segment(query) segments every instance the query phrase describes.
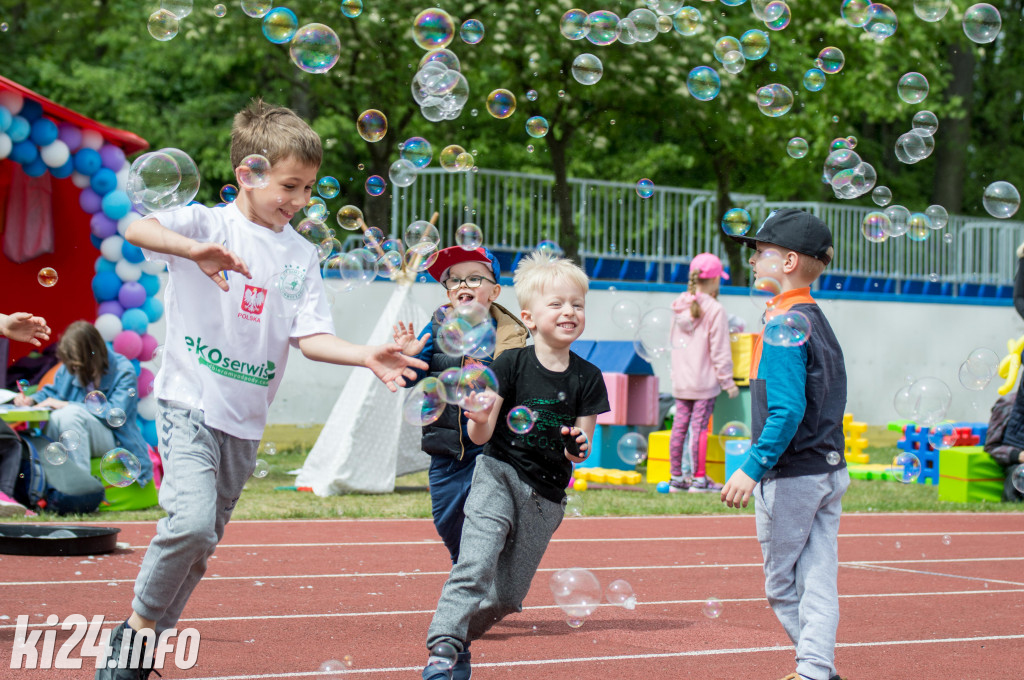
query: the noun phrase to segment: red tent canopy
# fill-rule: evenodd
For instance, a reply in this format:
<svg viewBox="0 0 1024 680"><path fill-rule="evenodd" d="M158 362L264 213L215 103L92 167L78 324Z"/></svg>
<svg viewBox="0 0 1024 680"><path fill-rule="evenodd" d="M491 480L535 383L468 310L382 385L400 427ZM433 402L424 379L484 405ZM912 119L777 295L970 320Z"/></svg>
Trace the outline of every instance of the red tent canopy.
<svg viewBox="0 0 1024 680"><path fill-rule="evenodd" d="M0 287L0 312L25 311L44 316L51 327L53 342L71 322L81 319L95 320L97 305L91 287L94 265L99 253L90 241L90 215L82 210L79 203L80 190L69 179L52 179L52 209L55 234L55 251L17 265L0 253L0 271L3 275ZM9 79L0 76L0 92L13 91L40 104L46 117L100 133L106 141L118 146L128 155L149 147L147 141L131 132L109 127L58 104ZM2 160L0 164L0 226L6 214L7 194L13 173L22 173L21 165L10 160ZM44 267L51 267L58 272L58 283L49 289L37 282L37 273ZM10 361L26 355L33 347L22 343L10 343Z"/></svg>

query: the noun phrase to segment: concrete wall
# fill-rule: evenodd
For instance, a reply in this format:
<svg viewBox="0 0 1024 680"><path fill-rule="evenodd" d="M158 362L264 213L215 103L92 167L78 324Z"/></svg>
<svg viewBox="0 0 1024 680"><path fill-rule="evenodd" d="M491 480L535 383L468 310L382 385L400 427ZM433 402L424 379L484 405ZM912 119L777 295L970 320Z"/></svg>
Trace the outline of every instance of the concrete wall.
<svg viewBox="0 0 1024 680"><path fill-rule="evenodd" d="M847 408L858 420L881 425L898 417L893 408L893 397L908 377L938 377L948 385L954 397L949 417L956 420L985 421L1002 379L997 378L983 392L968 391L958 383L958 367L975 347L988 347L1001 357L1006 354L1006 340L1024 335L1024 323L1009 304L993 305L824 299L820 303L844 348L850 388ZM270 423L308 425L324 423L351 369L313 363L293 349L282 385L270 413ZM611 324L611 310L622 297L634 298L642 310L668 305L681 289L662 287L658 290L620 290L629 284L592 290L588 297L586 339L632 340L630 333ZM339 336L353 342L365 342L395 285L378 282L361 290L336 296L332 311ZM745 319L748 331L756 332L760 327L757 310L745 291L734 293L726 289L720 299L728 312ZM411 295L427 314L445 300L438 284L415 284ZM510 286L504 287L498 302L515 312L519 309ZM654 366L665 391L669 391L669 366L664 358Z"/></svg>

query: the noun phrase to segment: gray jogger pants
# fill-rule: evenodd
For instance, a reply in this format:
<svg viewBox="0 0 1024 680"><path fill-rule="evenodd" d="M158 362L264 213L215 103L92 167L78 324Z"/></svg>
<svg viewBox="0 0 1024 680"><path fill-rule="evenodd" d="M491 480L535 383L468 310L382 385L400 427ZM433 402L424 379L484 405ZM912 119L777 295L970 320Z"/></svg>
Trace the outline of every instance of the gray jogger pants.
<svg viewBox="0 0 1024 680"><path fill-rule="evenodd" d="M157 633L175 626L190 595L206 571L207 561L220 539L244 485L254 470L259 441L241 439L205 426L202 412L173 402L160 401L157 422L160 452L164 468L164 475L159 494L160 505L168 514L157 523L157 534L152 540L144 558L135 584L134 611L144 618L155 620Z"/></svg>
<svg viewBox="0 0 1024 680"><path fill-rule="evenodd" d="M522 604L551 537L563 518L563 506L542 497L520 479L513 467L488 455L479 455L477 460L470 493L465 506L465 516L459 558L443 588L427 637L427 649L442 641L452 643L460 652L508 614L522 611Z"/></svg>
<svg viewBox="0 0 1024 680"><path fill-rule="evenodd" d="M813 680L828 680L834 673L834 650L839 617L837 540L841 511L841 499L849 484L849 473L845 467L825 474L806 476L763 479L754 490L757 533L764 559L765 589L769 603L796 648L797 673Z"/></svg>

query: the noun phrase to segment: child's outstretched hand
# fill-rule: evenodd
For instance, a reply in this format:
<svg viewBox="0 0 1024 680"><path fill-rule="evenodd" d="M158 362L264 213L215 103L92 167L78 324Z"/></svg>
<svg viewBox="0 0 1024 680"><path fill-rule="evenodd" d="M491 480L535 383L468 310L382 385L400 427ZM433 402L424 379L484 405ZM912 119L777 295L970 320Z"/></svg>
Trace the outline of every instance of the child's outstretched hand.
<svg viewBox="0 0 1024 680"><path fill-rule="evenodd" d="M189 258L194 261L205 274L224 291L230 290L222 271L236 271L251 279L251 275L245 262L236 254L224 246L216 243L204 242L206 243L197 243L189 249Z"/></svg>
<svg viewBox="0 0 1024 680"><path fill-rule="evenodd" d="M25 312L18 312L8 315L0 314L0 335L14 340L31 344L37 347L41 347L41 341L49 340L50 329L44 318Z"/></svg>
<svg viewBox="0 0 1024 680"><path fill-rule="evenodd" d="M402 353L415 357L424 347L430 336L429 332L417 341L412 324L399 321L393 327L393 338L394 342L402 347Z"/></svg>
<svg viewBox="0 0 1024 680"><path fill-rule="evenodd" d="M590 450L590 445L586 434L579 427L573 427L563 426L559 429L566 447L565 454L567 459L574 463L581 463L588 457Z"/></svg>
<svg viewBox="0 0 1024 680"><path fill-rule="evenodd" d="M406 378L413 380L416 376L414 369L425 370L429 368L428 364L418 359L403 354L401 346L395 343L376 346L370 346L363 365L368 368L387 386L390 391L395 392L399 386L406 386Z"/></svg>
<svg viewBox="0 0 1024 680"><path fill-rule="evenodd" d="M746 507L755 487L758 483L741 470L736 470L730 477L724 486L721 491L721 499L727 506L735 508L741 507Z"/></svg>
<svg viewBox="0 0 1024 680"><path fill-rule="evenodd" d="M487 423L497 398L497 393L490 389L486 389L470 396L477 408L473 410L465 409L464 413L467 419L478 424L485 424Z"/></svg>

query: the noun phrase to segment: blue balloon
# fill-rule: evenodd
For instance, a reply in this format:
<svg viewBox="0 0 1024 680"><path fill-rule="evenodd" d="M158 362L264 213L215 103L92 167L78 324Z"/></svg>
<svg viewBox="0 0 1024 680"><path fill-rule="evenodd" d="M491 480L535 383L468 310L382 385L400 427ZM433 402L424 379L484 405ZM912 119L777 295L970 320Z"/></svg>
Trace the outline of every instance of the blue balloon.
<svg viewBox="0 0 1024 680"><path fill-rule="evenodd" d="M156 447L158 443L156 423L155 420L147 420L140 417L137 419L144 439L149 446Z"/></svg>
<svg viewBox="0 0 1024 680"><path fill-rule="evenodd" d="M99 257L96 261L95 268L96 273L104 271L114 272L116 267L116 263L110 261L103 257ZM102 242L102 239L99 241Z"/></svg>
<svg viewBox="0 0 1024 680"><path fill-rule="evenodd" d="M141 249L128 241L126 239L122 245L122 256L128 261L132 263L139 263L144 261L145 257Z"/></svg>
<svg viewBox="0 0 1024 680"><path fill-rule="evenodd" d="M140 335L145 334L149 323L149 319L141 307L137 308L126 309L121 318L123 330L132 330Z"/></svg>
<svg viewBox="0 0 1024 680"><path fill-rule="evenodd" d="M129 360L133 367L136 376L138 376L140 372L141 368L141 362L137 359L131 359Z"/></svg>
<svg viewBox="0 0 1024 680"><path fill-rule="evenodd" d="M97 250L101 248L102 240L94 235L90 234L89 238L91 243Z"/></svg>
<svg viewBox="0 0 1024 680"><path fill-rule="evenodd" d="M85 175L90 176L99 170L102 165L102 159L98 151L90 148L82 148L74 154L74 164L77 171Z"/></svg>
<svg viewBox="0 0 1024 680"><path fill-rule="evenodd" d="M73 159L69 158L66 163L58 168L50 168L51 176L57 179L62 179L68 177L73 173L74 169Z"/></svg>
<svg viewBox="0 0 1024 680"><path fill-rule="evenodd" d="M49 169L40 157L28 163L22 164L22 170L27 175L31 177L40 177L46 174Z"/></svg>
<svg viewBox="0 0 1024 680"><path fill-rule="evenodd" d="M95 298L100 302L117 299L122 283L120 279L114 271L98 271L92 280L92 288Z"/></svg>
<svg viewBox="0 0 1024 680"><path fill-rule="evenodd" d="M32 99L24 99L20 113L18 114L30 122L34 122L42 117L43 111L42 105L38 102Z"/></svg>
<svg viewBox="0 0 1024 680"><path fill-rule="evenodd" d="M51 120L44 118L38 118L31 125L30 139L38 146L42 147L48 145L57 139L58 133L57 125Z"/></svg>
<svg viewBox="0 0 1024 680"><path fill-rule="evenodd" d="M9 157L13 161L22 164L31 163L39 157L38 147L29 140L23 140L13 144Z"/></svg>
<svg viewBox="0 0 1024 680"><path fill-rule="evenodd" d="M114 172L106 168L100 168L90 177L90 186L98 195L103 196L109 193L117 187L117 177Z"/></svg>
<svg viewBox="0 0 1024 680"><path fill-rule="evenodd" d="M154 297L148 297L145 303L139 308L145 313L147 318L150 323L153 323L159 320L163 314L164 308L163 303L158 299Z"/></svg>
<svg viewBox="0 0 1024 680"><path fill-rule="evenodd" d="M14 116L7 130L8 135L14 143L26 140L29 136L31 131L30 123L21 116Z"/></svg>
<svg viewBox="0 0 1024 680"><path fill-rule="evenodd" d="M140 276L139 282L143 287L147 296L151 298L159 292L160 286L160 280L156 275L145 273Z"/></svg>
<svg viewBox="0 0 1024 680"><path fill-rule="evenodd" d="M125 192L120 190L114 190L104 196L102 200L102 210L108 217L115 220L119 220L130 212L132 207L130 200Z"/></svg>
<svg viewBox="0 0 1024 680"><path fill-rule="evenodd" d="M10 126L14 116L11 114L10 110L3 106L0 106L0 132L6 132Z"/></svg>

